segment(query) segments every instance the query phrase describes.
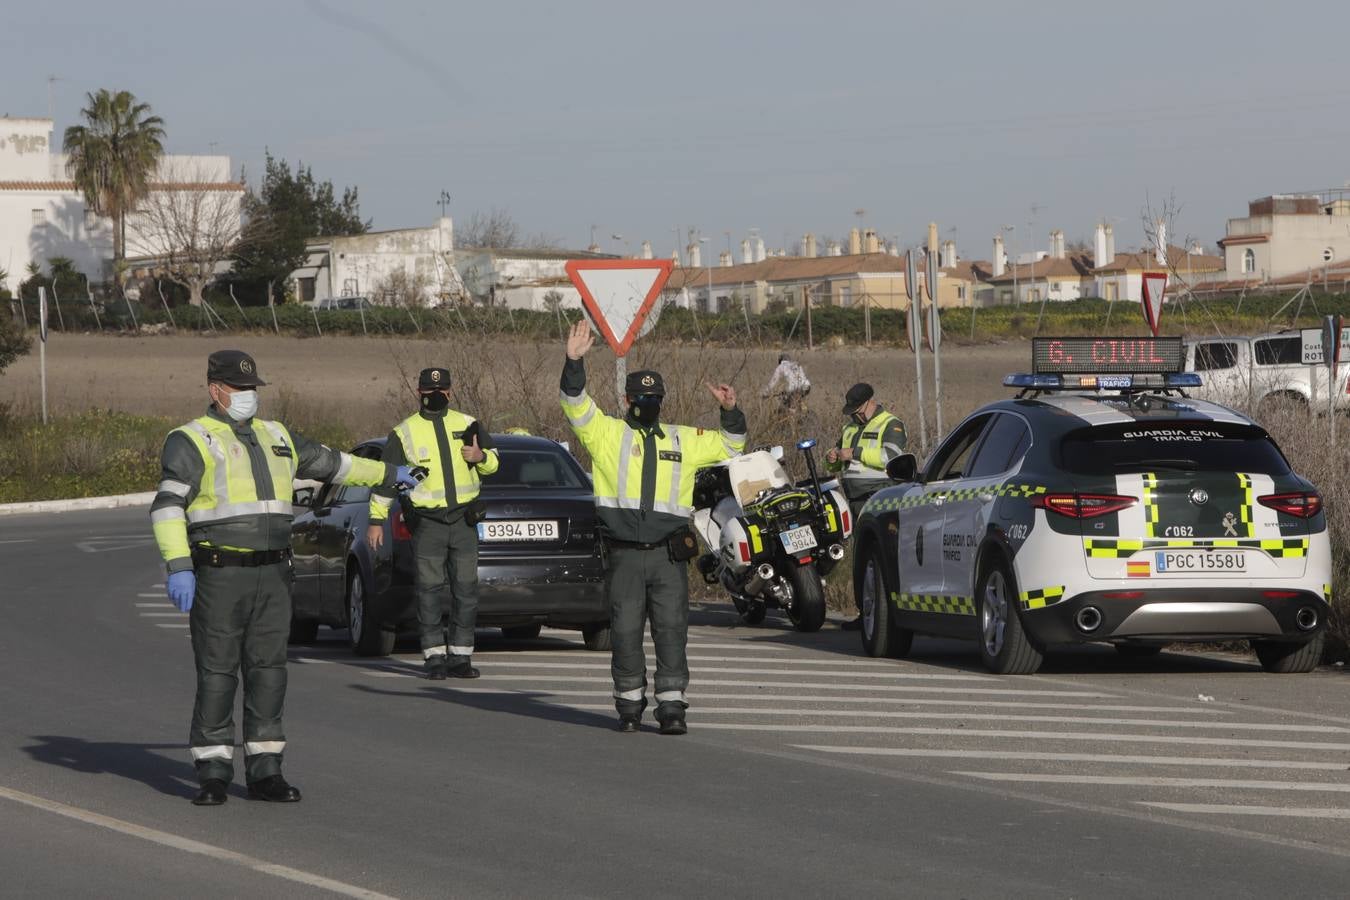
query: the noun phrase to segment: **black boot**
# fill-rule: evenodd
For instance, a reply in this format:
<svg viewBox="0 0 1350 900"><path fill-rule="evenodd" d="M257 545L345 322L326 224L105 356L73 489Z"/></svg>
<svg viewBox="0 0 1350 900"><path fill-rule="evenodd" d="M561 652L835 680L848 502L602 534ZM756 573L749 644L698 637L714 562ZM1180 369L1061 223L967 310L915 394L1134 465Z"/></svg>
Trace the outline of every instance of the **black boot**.
<svg viewBox="0 0 1350 900"><path fill-rule="evenodd" d="M480 671L472 665L470 657L458 657L456 663L448 668L447 672L450 677L465 679L474 679L480 677Z"/></svg>
<svg viewBox="0 0 1350 900"><path fill-rule="evenodd" d="M201 784L199 792L192 801L193 805L202 806L214 806L223 805L227 799L227 783L219 779L208 779Z"/></svg>
<svg viewBox="0 0 1350 900"><path fill-rule="evenodd" d="M447 657L443 654L437 654L427 657L424 661L424 673L429 680L444 680L447 676Z"/></svg>
<svg viewBox="0 0 1350 900"><path fill-rule="evenodd" d="M282 775L278 774L248 784L248 796L250 800L261 800L271 802L298 802L301 798L300 792L296 787L289 785Z"/></svg>
<svg viewBox="0 0 1350 900"><path fill-rule="evenodd" d="M647 700L645 696L640 702L621 700L616 701L616 706L619 716L618 730L622 733L637 733L640 729L641 717L647 706Z"/></svg>
<svg viewBox="0 0 1350 900"><path fill-rule="evenodd" d="M660 733L664 735L681 735L686 734L688 729L685 717L686 704L675 701L668 701L658 705L655 715L660 725Z"/></svg>

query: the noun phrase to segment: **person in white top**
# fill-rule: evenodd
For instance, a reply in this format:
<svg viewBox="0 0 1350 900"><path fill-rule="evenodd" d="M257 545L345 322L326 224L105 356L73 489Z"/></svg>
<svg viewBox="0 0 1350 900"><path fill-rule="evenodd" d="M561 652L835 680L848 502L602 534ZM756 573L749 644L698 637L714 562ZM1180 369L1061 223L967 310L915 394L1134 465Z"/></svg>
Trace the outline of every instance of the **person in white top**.
<svg viewBox="0 0 1350 900"><path fill-rule="evenodd" d="M779 393L784 409L794 410L802 407L804 400L810 391L811 385L803 367L791 359L785 352L778 357L778 364L765 388L761 391L761 396L767 398L773 393L776 386L782 381L784 387Z"/></svg>

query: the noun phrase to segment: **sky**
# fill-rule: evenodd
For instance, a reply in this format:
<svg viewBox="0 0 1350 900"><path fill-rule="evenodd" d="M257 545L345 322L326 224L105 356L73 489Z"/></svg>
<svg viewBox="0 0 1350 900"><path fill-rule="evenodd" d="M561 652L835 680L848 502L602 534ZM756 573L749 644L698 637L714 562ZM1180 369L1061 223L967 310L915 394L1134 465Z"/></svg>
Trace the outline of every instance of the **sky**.
<svg viewBox="0 0 1350 900"><path fill-rule="evenodd" d="M578 1L565 3L237 0L231 3L70 0L10 6L0 37L0 115L55 117L57 137L77 119L86 91L128 89L165 119L170 153L227 153L253 177L265 153L311 165L316 176L359 188L362 211L378 229L430 225L443 189L457 223L490 208L506 209L526 233L544 233L567 247L635 252L645 238L665 257L695 229L720 251L757 228L769 247L795 247L805 232L844 238L851 227L870 227L905 246L922 244L929 220L968 258L990 258L992 235L1005 228L1011 250L1045 249L1051 228L1090 243L1095 222L1112 223L1119 251L1143 243L1145 209L1176 208L1169 237L1197 239L1213 252L1227 218L1244 216L1248 200L1270 194L1337 188L1350 182L1350 85L1338 47L1350 21L1350 4L1308 2L946 3L701 2L650 4Z"/></svg>

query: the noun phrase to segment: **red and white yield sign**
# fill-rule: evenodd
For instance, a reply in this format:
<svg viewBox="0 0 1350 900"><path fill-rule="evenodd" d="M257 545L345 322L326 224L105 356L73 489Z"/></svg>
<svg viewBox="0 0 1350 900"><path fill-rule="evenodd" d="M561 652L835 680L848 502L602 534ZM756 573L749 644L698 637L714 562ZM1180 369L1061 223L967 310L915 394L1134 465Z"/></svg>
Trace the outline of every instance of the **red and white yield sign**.
<svg viewBox="0 0 1350 900"><path fill-rule="evenodd" d="M1142 278L1142 309L1144 317L1154 336L1158 335L1160 318L1168 277L1166 272L1144 272Z"/></svg>
<svg viewBox="0 0 1350 900"><path fill-rule="evenodd" d="M654 307L674 265L673 260L652 260L602 259L598 260L569 260L565 266L566 272L580 294L584 307L593 324L618 357L626 356Z"/></svg>

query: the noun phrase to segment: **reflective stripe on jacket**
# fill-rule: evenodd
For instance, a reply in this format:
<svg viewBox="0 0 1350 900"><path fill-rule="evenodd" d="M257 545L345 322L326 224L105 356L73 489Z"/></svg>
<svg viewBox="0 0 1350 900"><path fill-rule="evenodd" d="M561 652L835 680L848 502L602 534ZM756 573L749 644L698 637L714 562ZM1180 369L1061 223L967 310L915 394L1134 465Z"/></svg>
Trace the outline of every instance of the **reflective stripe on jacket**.
<svg viewBox="0 0 1350 900"><path fill-rule="evenodd" d="M405 461L410 466L422 466L428 468L428 476L408 492L414 506L426 509L459 507L475 499L480 491L480 475L491 475L497 471L499 463L498 451L483 447L485 458L475 466L465 462L461 451L465 444L465 433L476 420L461 412L447 409L441 419L445 428L454 489L453 504L447 496L447 485L436 434L436 420L416 413L396 425L392 433L402 446ZM392 497L371 493L369 510L371 521L378 522L387 519Z"/></svg>
<svg viewBox="0 0 1350 900"><path fill-rule="evenodd" d="M865 466L876 469L884 469L889 460L903 453L906 443L906 434L903 424L897 416L886 410L880 409L863 427L851 422L843 428L839 447L854 449L853 459Z"/></svg>

